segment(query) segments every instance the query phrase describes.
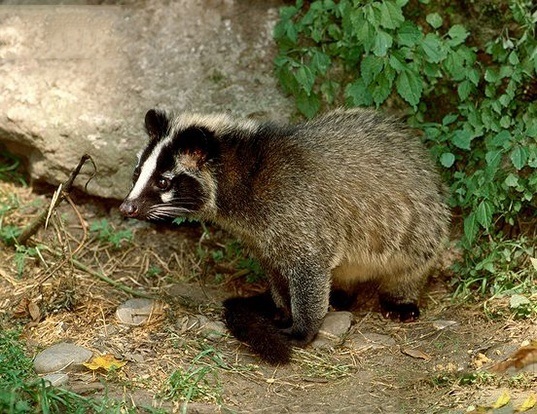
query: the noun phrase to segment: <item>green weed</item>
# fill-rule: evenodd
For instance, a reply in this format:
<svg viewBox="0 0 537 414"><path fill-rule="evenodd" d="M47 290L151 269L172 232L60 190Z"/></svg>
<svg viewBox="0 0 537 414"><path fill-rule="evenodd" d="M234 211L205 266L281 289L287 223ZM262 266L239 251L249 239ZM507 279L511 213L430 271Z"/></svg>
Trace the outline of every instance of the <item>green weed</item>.
<svg viewBox="0 0 537 414"><path fill-rule="evenodd" d="M33 371L31 359L27 357L19 340L19 333L14 331L0 331L0 379L0 412L12 414L33 413L39 412L46 413L73 413L96 412L98 405L89 399L68 391L52 387L43 380L37 377Z"/></svg>
<svg viewBox="0 0 537 414"><path fill-rule="evenodd" d="M264 278L265 274L259 262L255 259L247 255L241 243L237 241L231 241L222 248L211 251L211 257L215 263L227 263L234 267L239 272L245 275L247 283L253 283Z"/></svg>
<svg viewBox="0 0 537 414"><path fill-rule="evenodd" d="M130 402L118 401L105 396L101 398L89 398L61 388L52 387L49 383L37 376L33 370L32 360L28 357L20 340L20 332L0 330L0 412L7 414L29 414L33 413L56 414L123 414L128 413L151 412L155 413L160 412L148 408L131 406Z"/></svg>
<svg viewBox="0 0 537 414"><path fill-rule="evenodd" d="M179 368L170 376L162 393L162 397L167 400L190 402L191 401L204 400L215 403L221 403L222 387L219 381L216 368L224 364L220 356L216 353L214 349L210 348L199 353L193 360L189 367L185 369ZM186 411L186 404L183 406Z"/></svg>
<svg viewBox="0 0 537 414"><path fill-rule="evenodd" d="M128 229L124 230L116 230L110 222L106 219L101 219L100 221L96 221L91 223L89 231L96 234L97 239L103 242L111 244L115 248L117 249L121 247L122 242L130 242L133 237L132 231Z"/></svg>
<svg viewBox="0 0 537 414"><path fill-rule="evenodd" d="M16 251L14 256L14 260L17 270L17 274L19 278L23 275L25 267L27 263L28 259L32 259L38 257L40 253L39 251L39 247L29 247L21 245L16 246Z"/></svg>

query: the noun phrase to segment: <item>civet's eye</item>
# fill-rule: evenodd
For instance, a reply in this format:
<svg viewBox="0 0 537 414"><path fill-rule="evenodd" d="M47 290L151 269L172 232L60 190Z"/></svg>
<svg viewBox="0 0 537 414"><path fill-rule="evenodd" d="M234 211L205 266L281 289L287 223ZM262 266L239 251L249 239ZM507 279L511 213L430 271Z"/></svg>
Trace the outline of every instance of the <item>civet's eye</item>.
<svg viewBox="0 0 537 414"><path fill-rule="evenodd" d="M170 180L164 177L162 177L158 179L156 184L159 189L164 191L168 189L170 185Z"/></svg>

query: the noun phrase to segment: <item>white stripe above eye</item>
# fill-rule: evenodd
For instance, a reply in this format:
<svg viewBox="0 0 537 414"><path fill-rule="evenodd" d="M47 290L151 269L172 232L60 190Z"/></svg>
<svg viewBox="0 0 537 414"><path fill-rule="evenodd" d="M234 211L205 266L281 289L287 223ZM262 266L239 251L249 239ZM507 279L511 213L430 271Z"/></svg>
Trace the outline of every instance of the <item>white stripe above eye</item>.
<svg viewBox="0 0 537 414"><path fill-rule="evenodd" d="M138 179L134 185L131 191L127 197L128 200L133 200L138 198L142 193L144 189L148 184L150 179L157 167L157 159L163 147L168 144L172 139L168 137L157 144L153 150L150 155L141 166L140 174Z"/></svg>

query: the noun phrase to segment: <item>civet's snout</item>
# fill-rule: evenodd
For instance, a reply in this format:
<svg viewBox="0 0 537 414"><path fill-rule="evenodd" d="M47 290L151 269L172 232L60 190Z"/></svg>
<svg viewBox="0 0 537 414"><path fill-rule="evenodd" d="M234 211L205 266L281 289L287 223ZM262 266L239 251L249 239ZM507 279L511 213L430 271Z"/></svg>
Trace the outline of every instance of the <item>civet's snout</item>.
<svg viewBox="0 0 537 414"><path fill-rule="evenodd" d="M120 212L126 217L133 218L137 218L139 215L139 211L140 209L136 201L137 200L133 200L125 199L122 203L119 208Z"/></svg>

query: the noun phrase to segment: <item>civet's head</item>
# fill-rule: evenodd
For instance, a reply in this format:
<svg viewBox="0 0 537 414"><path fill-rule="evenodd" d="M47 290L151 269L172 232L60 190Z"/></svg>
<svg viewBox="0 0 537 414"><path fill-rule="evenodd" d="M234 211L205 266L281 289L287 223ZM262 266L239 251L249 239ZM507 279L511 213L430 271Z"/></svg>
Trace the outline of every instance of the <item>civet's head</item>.
<svg viewBox="0 0 537 414"><path fill-rule="evenodd" d="M134 171L132 188L120 207L120 211L127 217L145 220L170 220L182 216L195 216L214 207L216 185L210 169L218 154L218 144L214 133L229 123L226 116L208 116L189 114L170 119L165 112L158 110L149 110L145 117L145 127L149 137L149 144L138 154L138 162Z"/></svg>

